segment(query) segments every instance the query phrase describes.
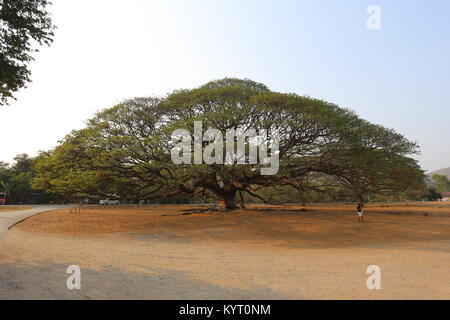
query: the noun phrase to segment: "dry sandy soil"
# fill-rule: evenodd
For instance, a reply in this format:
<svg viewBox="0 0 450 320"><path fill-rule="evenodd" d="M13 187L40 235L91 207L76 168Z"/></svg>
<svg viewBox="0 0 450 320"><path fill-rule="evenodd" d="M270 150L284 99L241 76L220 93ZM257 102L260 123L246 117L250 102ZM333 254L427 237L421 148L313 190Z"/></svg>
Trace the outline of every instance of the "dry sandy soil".
<svg viewBox="0 0 450 320"><path fill-rule="evenodd" d="M0 243L0 299L17 298L45 299L107 299L111 298L164 299L450 299L450 203L409 203L370 206L366 208L366 223L358 223L353 206L335 205L306 206L252 206L246 210L229 213L192 213L193 206L155 206L128 208L84 208L78 213L70 213L67 209L36 215L15 226ZM74 263L82 269L82 290L68 290L66 286L66 268ZM369 265L378 265L381 269L381 290L369 290L366 285L368 275L365 271Z"/></svg>

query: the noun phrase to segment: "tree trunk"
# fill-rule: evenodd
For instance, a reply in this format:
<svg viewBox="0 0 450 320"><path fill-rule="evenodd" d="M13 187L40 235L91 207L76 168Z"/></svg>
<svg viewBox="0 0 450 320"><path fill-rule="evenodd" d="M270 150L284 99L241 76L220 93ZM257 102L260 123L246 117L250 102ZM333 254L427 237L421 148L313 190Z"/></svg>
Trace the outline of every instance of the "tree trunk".
<svg viewBox="0 0 450 320"><path fill-rule="evenodd" d="M223 193L219 196L219 206L221 209L228 210L232 210L237 208L235 203L236 191L231 191Z"/></svg>
<svg viewBox="0 0 450 320"><path fill-rule="evenodd" d="M299 191L299 195L300 201L304 207L305 205L306 207L306 199L304 193L304 191Z"/></svg>
<svg viewBox="0 0 450 320"><path fill-rule="evenodd" d="M240 207L241 209L245 209L246 207L244 197L240 189L239 191L240 203Z"/></svg>
<svg viewBox="0 0 450 320"><path fill-rule="evenodd" d="M358 195L359 202L363 207L365 203L365 199L364 195L360 194L361 195Z"/></svg>

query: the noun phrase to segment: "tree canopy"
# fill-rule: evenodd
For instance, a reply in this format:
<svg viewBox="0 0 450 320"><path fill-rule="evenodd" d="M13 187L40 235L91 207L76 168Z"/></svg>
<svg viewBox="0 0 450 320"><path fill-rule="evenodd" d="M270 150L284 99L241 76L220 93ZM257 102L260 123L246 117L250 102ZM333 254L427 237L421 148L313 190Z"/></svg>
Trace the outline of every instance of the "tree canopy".
<svg viewBox="0 0 450 320"><path fill-rule="evenodd" d="M446 192L450 192L450 182L447 176L438 174L434 174L432 177L433 185L435 188L437 192L441 193Z"/></svg>
<svg viewBox="0 0 450 320"><path fill-rule="evenodd" d="M308 97L271 91L265 85L246 79L228 78L214 81L193 89L175 91L163 98L147 97L131 99L98 113L88 121L86 128L72 132L53 150L43 153L38 157L36 166L37 176L34 181L34 187L56 192L83 196L90 195L117 194L126 199L152 199L182 194L191 196L214 197L223 203L224 207L233 208L237 193L268 202L264 194L264 189L291 186L298 188L330 190L322 187L331 183L349 190L361 201L365 201L370 194L389 193L401 193L414 186L423 186L423 174L416 162L407 156L418 152L418 146L394 131L361 119L353 112L324 101ZM231 130L242 132L250 130L267 135L268 155L278 159L278 170L272 175L261 174L261 169L267 168L268 164L259 154L259 163L232 161L228 163L225 143L211 148L211 141L215 140L206 133L209 128L223 132ZM187 155L193 162L177 164L172 161L173 132L178 129L186 130L195 142L194 123L201 121L203 138L199 146L202 153L224 158L225 164L196 162L194 153ZM236 156L249 160L252 141L244 138L245 148L237 151ZM278 143L278 150L269 150L275 139ZM234 151L239 138L233 138L232 143ZM274 128L278 134L273 136Z"/></svg>
<svg viewBox="0 0 450 320"><path fill-rule="evenodd" d="M0 105L6 104L9 98L14 98L13 94L28 83L30 79L31 72L29 68L29 64L33 59L32 54L38 50L36 45L48 45L52 42L54 26L47 8L51 2L45 0L0 0Z"/></svg>

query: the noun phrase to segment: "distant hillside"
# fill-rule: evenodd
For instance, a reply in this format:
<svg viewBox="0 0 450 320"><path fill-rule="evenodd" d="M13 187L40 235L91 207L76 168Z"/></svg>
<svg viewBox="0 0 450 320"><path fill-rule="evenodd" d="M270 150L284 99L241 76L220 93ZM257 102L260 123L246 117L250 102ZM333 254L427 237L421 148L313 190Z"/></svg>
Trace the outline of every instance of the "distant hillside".
<svg viewBox="0 0 450 320"><path fill-rule="evenodd" d="M427 174L427 175L431 177L435 174L444 175L448 177L450 180L450 167L446 168L445 168L434 171Z"/></svg>

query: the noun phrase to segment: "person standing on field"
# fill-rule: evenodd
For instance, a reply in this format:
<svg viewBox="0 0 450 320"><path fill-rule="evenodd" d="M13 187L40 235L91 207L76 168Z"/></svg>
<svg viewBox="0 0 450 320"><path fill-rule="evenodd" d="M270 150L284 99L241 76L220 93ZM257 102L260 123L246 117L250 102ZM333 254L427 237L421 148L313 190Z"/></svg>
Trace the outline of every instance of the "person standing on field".
<svg viewBox="0 0 450 320"><path fill-rule="evenodd" d="M362 203L358 203L357 207L358 221L359 222L364 222L363 211L364 205Z"/></svg>

